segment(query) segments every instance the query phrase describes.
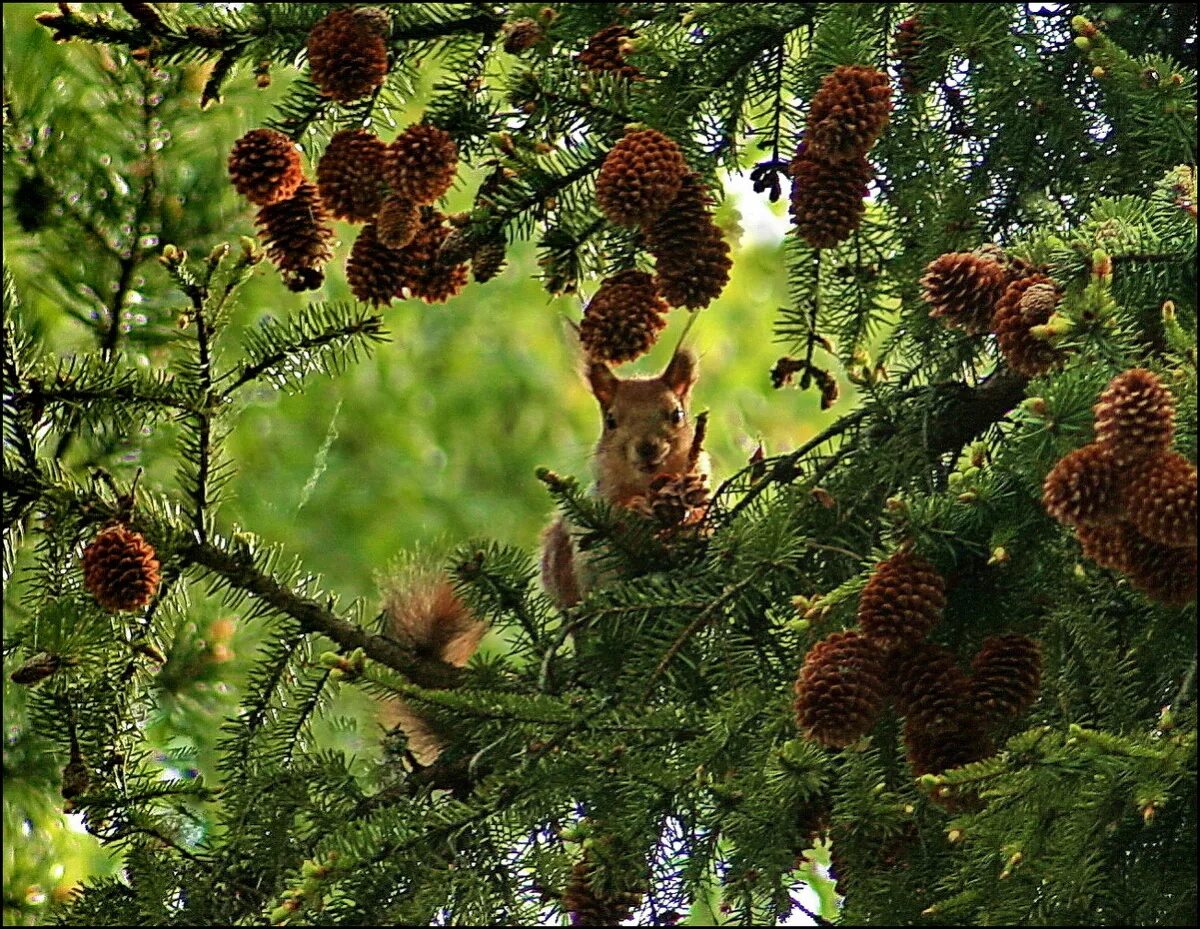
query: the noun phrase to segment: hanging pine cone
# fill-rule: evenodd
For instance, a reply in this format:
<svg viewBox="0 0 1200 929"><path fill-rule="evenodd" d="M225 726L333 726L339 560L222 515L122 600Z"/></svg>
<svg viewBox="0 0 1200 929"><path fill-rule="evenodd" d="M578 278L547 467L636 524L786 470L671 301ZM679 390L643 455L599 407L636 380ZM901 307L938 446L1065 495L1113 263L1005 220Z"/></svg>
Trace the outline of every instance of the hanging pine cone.
<svg viewBox="0 0 1200 929"><path fill-rule="evenodd" d="M600 169L596 183L597 203L611 222L622 226L643 225L650 222L670 206L678 193L688 168L679 146L671 139L654 129L629 130L607 155Z"/></svg>
<svg viewBox="0 0 1200 929"><path fill-rule="evenodd" d="M1076 534L1081 546L1083 555L1101 567L1125 573L1129 569L1133 538L1138 534L1128 523L1119 522L1111 524L1082 525L1077 528Z"/></svg>
<svg viewBox="0 0 1200 929"><path fill-rule="evenodd" d="M330 219L315 185L305 180L289 199L263 207L258 213L256 219L260 238L266 247L267 255L280 272L285 284L293 291L316 289L324 281L323 267L332 255L331 240L333 235Z"/></svg>
<svg viewBox="0 0 1200 929"><path fill-rule="evenodd" d="M1169 449L1174 435L1175 399L1156 374L1145 369L1135 368L1122 373L1112 380L1094 407L1096 441L1110 448L1122 462L1134 461Z"/></svg>
<svg viewBox="0 0 1200 929"><path fill-rule="evenodd" d="M971 253L954 252L941 255L929 264L921 281L924 299L932 306L929 316L940 320L943 325L960 329L971 334L987 332L997 304L1004 292L1007 276L1002 266L995 261Z"/></svg>
<svg viewBox="0 0 1200 929"><path fill-rule="evenodd" d="M830 248L846 240L859 226L865 213L865 198L869 192L868 186L875 175L865 156L838 163L822 161L811 156L802 144L788 169L792 179L790 211L796 231L812 248Z"/></svg>
<svg viewBox="0 0 1200 929"><path fill-rule="evenodd" d="M1197 467L1174 451L1165 451L1146 460L1131 475L1126 494L1128 519L1141 534L1154 542L1173 547L1195 547L1197 543Z"/></svg>
<svg viewBox="0 0 1200 929"><path fill-rule="evenodd" d="M540 43L545 37L545 29L539 22L531 18L525 17L505 23L501 30L504 37L503 44L504 51L510 54L517 55Z"/></svg>
<svg viewBox="0 0 1200 929"><path fill-rule="evenodd" d="M585 47L576 57L579 64L591 71L611 73L630 80L641 80L642 76L639 69L627 63L626 58L629 40L636 38L636 33L621 25L617 24L601 30L592 36Z"/></svg>
<svg viewBox="0 0 1200 929"><path fill-rule="evenodd" d="M294 143L285 135L274 130L261 128L249 131L234 144L228 159L228 170L234 188L250 202L262 206L290 198L303 180L303 172L298 151Z"/></svg>
<svg viewBox="0 0 1200 929"><path fill-rule="evenodd" d="M664 317L669 307L656 291L653 279L647 273L635 270L625 270L605 280L585 309L579 332L580 341L589 359L615 364L635 359L649 350L666 324Z"/></svg>
<svg viewBox="0 0 1200 929"><path fill-rule="evenodd" d="M380 206L376 220L376 235L380 243L391 249L400 249L411 243L420 226L420 211L407 200L393 195L386 198Z"/></svg>
<svg viewBox="0 0 1200 929"><path fill-rule="evenodd" d="M929 562L909 551L901 549L886 560L877 564L860 597L857 616L863 634L875 640L886 649L911 646L920 642L940 619L945 606L945 581Z"/></svg>
<svg viewBox="0 0 1200 929"><path fill-rule="evenodd" d="M640 511L663 527L672 528L697 524L704 519L711 498L704 475L693 472L679 475L662 474L655 477L649 484L648 493L639 507Z"/></svg>
<svg viewBox="0 0 1200 929"><path fill-rule="evenodd" d="M1034 274L1010 284L997 304L992 321L992 327L1002 354L1011 369L1026 377L1036 377L1056 367L1064 358L1063 353L1046 341L1032 336L1031 329L1035 326L1044 324L1054 312L1061 296L1056 284L1049 278L1040 274Z"/></svg>
<svg viewBox="0 0 1200 929"><path fill-rule="evenodd" d="M813 157L826 161L856 160L866 154L876 142L888 121L891 108L888 75L869 67L844 64L825 77L819 90L813 97L807 122L806 141Z"/></svg>
<svg viewBox="0 0 1200 929"><path fill-rule="evenodd" d="M931 732L910 720L906 721L902 732L907 751L907 758L915 777L927 774L938 774L979 761L993 754L994 748L984 728L975 721L964 717L958 724L946 730Z"/></svg>
<svg viewBox="0 0 1200 929"><path fill-rule="evenodd" d="M142 535L121 525L116 525L102 531L83 551L82 560L85 587L105 610L112 612L137 610L148 604L157 592L160 581L160 565L153 548Z"/></svg>
<svg viewBox="0 0 1200 929"><path fill-rule="evenodd" d="M928 84L930 79L925 70L917 60L918 56L925 44L923 37L924 27L918 17L910 17L899 24L893 38L894 56L900 78L901 88L907 93L914 93L924 89Z"/></svg>
<svg viewBox="0 0 1200 929"><path fill-rule="evenodd" d="M1062 458L1048 474L1043 485L1043 503L1048 513L1060 523L1072 526L1115 522L1122 517L1121 477L1116 461L1106 447L1093 443L1075 450Z"/></svg>
<svg viewBox="0 0 1200 929"><path fill-rule="evenodd" d="M486 283L502 272L505 266L506 258L506 249L504 241L487 241L477 247L471 257L471 269L474 280L480 283Z"/></svg>
<svg viewBox="0 0 1200 929"><path fill-rule="evenodd" d="M445 215L435 210L426 210L423 215L420 227L409 245L398 251L402 263L403 286L411 297L418 298L427 303L441 303L458 294L468 282L468 266L462 262L446 261L441 258L441 249L452 230L446 223Z"/></svg>
<svg viewBox="0 0 1200 929"><path fill-rule="evenodd" d="M648 250L654 255L658 292L670 305L698 309L706 306L719 296L728 282L732 262L729 256L729 247L708 211L711 204L707 189L697 174L690 174L683 180L680 190L671 204L659 217L644 228L644 237Z"/></svg>
<svg viewBox="0 0 1200 929"><path fill-rule="evenodd" d="M365 226L359 234L348 256L346 268L346 280L356 299L376 305L386 304L396 297L405 282L404 265L398 252L383 245L378 238L377 226L373 223Z"/></svg>
<svg viewBox="0 0 1200 929"><path fill-rule="evenodd" d="M375 135L363 129L346 129L335 133L321 158L317 170L318 185L322 199L334 217L355 222L368 222L377 215L384 193L384 164L388 146Z"/></svg>
<svg viewBox="0 0 1200 929"><path fill-rule="evenodd" d="M1168 606L1181 607L1196 599L1197 589L1197 553L1195 548L1179 548L1162 545L1147 538L1132 530L1128 535L1128 548L1125 572L1134 588L1153 600Z"/></svg>
<svg viewBox="0 0 1200 929"><path fill-rule="evenodd" d="M10 675L10 680L17 684L28 686L34 686L57 672L67 663L61 656L47 652L41 652L31 657Z"/></svg>
<svg viewBox="0 0 1200 929"><path fill-rule="evenodd" d="M450 135L440 128L419 122L408 127L389 145L387 161L387 176L394 195L402 197L415 205L432 204L449 190L456 177L458 156L457 146Z"/></svg>
<svg viewBox="0 0 1200 929"><path fill-rule="evenodd" d="M597 885L594 868L586 859L573 865L570 880L562 895L561 906L569 915L573 926L616 926L629 919L642 901L642 893L629 889L621 890L605 889Z"/></svg>
<svg viewBox="0 0 1200 929"><path fill-rule="evenodd" d="M882 654L874 642L854 631L840 631L832 634L809 650L795 684L795 710L798 724L808 737L834 749L844 747L865 735L875 723L884 705L886 692Z"/></svg>
<svg viewBox="0 0 1200 929"><path fill-rule="evenodd" d="M336 9L313 26L307 39L307 53L311 77L323 95L340 102L348 102L365 97L381 85L388 70L388 55L386 42L387 24L386 15L376 8L354 9Z"/></svg>
<svg viewBox="0 0 1200 929"><path fill-rule="evenodd" d="M1026 636L1015 634L987 637L972 662L971 696L977 712L991 724L1018 717L1034 703L1040 690L1042 660L1040 643Z"/></svg>
<svg viewBox="0 0 1200 929"><path fill-rule="evenodd" d="M959 666L953 652L939 645L925 641L895 656L890 668L894 700L897 712L911 722L916 729L931 734L960 728L971 713L969 682L967 676Z"/></svg>

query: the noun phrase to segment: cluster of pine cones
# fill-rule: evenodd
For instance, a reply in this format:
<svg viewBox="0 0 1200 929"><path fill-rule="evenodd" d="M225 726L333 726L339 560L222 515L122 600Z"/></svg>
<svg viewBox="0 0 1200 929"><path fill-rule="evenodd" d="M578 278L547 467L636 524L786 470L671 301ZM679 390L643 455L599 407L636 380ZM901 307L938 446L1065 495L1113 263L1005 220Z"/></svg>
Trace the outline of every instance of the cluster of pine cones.
<svg viewBox="0 0 1200 929"><path fill-rule="evenodd" d="M1098 565L1124 573L1133 586L1151 599L1175 607L1194 601L1197 591L1197 467L1173 449L1175 399L1155 373L1135 367L1113 378L1094 407L1096 440L1066 455L1048 474L1043 485L1043 501L1048 513L1061 523L1075 528L1084 554Z"/></svg>
<svg viewBox="0 0 1200 929"><path fill-rule="evenodd" d="M1032 269L1029 265L1006 254L998 247L987 245L973 252L944 253L928 265L921 281L924 299L931 305L930 316L940 320L943 325L973 334L992 332L996 337L999 349L1011 369L1026 377L1036 377L1053 369L1065 359L1064 353L1038 334L1038 327L1045 326L1062 300L1062 290L1053 279Z"/></svg>
<svg viewBox="0 0 1200 929"><path fill-rule="evenodd" d="M807 736L829 747L843 748L865 735L875 724L889 700L905 720L903 734L909 761L915 774L936 773L982 759L993 752L990 730L1025 711L1035 701L1040 687L1041 656L1039 643L1021 634L988 637L972 661L971 675L962 670L953 651L928 641L927 636L942 616L945 602L945 581L930 563L904 548L877 565L859 599L858 630L836 631L810 649L795 683L797 721Z"/></svg>
<svg viewBox="0 0 1200 929"><path fill-rule="evenodd" d="M811 102L804 139L788 168L792 181L790 211L797 233L813 248L830 248L846 240L860 224L865 213L865 198L875 173L865 156L879 138L889 119L891 109L889 81L886 74L865 66L843 65L827 75Z"/></svg>

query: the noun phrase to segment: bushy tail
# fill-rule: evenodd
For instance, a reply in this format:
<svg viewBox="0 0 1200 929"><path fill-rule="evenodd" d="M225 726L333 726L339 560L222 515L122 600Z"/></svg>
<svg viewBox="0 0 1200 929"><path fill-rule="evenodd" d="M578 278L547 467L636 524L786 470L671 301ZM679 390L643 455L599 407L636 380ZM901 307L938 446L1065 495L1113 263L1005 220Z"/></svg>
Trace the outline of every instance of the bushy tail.
<svg viewBox="0 0 1200 929"><path fill-rule="evenodd" d="M387 579L383 585L384 632L420 657L440 660L459 667L464 665L476 651L488 625L476 616L457 594L447 574L442 570L412 564ZM435 722L404 701L396 699L385 704L381 712L381 722L389 729L399 726L407 736L409 749L421 764L431 764L444 749L448 734L446 727Z"/></svg>

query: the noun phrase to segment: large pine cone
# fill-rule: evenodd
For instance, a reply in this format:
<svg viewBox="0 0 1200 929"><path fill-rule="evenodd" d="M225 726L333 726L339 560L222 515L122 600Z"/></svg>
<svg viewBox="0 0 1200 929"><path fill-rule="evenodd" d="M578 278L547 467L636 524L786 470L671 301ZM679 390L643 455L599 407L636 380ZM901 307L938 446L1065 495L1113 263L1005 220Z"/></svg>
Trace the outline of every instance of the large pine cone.
<svg viewBox="0 0 1200 929"><path fill-rule="evenodd" d="M356 298L374 305L388 304L396 297L406 282L405 264L398 251L387 247L379 241L377 227L374 223L364 226L357 238L347 259L346 276L349 287Z"/></svg>
<svg viewBox="0 0 1200 929"><path fill-rule="evenodd" d="M1147 538L1132 530L1128 536L1128 547L1126 572L1133 587L1151 599L1168 606L1181 607L1197 599L1197 553L1195 548L1179 548L1162 545Z"/></svg>
<svg viewBox="0 0 1200 929"><path fill-rule="evenodd" d="M612 73L630 80L640 80L642 76L639 69L627 63L626 58L627 42L636 37L636 33L621 25L617 24L605 28L590 37L586 46L577 56L578 63L591 71Z"/></svg>
<svg viewBox="0 0 1200 929"><path fill-rule="evenodd" d="M1061 295L1055 282L1045 275L1034 274L1010 284L996 306L992 321L992 327L1002 354L1011 369L1026 377L1035 377L1050 371L1064 359L1063 353L1048 342L1033 336L1030 330L1035 326L1045 324L1055 310Z"/></svg>
<svg viewBox="0 0 1200 929"><path fill-rule="evenodd" d="M316 186L305 180L291 198L263 207L258 213L256 219L260 237L266 246L267 255L280 272L285 284L293 291L316 289L324 281L323 267L332 255L331 240L333 236L330 219Z"/></svg>
<svg viewBox="0 0 1200 929"><path fill-rule="evenodd" d="M85 587L105 610L112 612L137 610L148 604L157 592L160 581L160 565L153 548L141 534L119 525L104 530L83 550L82 561Z"/></svg>
<svg viewBox="0 0 1200 929"><path fill-rule="evenodd" d="M1048 513L1060 523L1073 526L1113 523L1122 517L1122 492L1117 462L1105 446L1093 443L1075 450L1062 458L1048 474L1043 485L1043 503Z"/></svg>
<svg viewBox="0 0 1200 929"><path fill-rule="evenodd" d="M432 204L446 193L454 182L457 173L458 151L452 137L442 129L425 123L418 123L408 127L389 145L387 161L387 176L392 188L392 193L417 205Z"/></svg>
<svg viewBox="0 0 1200 929"><path fill-rule="evenodd" d="M1094 406L1096 440L1107 446L1124 462L1144 458L1170 449L1174 433L1175 399L1156 374L1144 369L1136 368L1124 372L1113 379Z"/></svg>
<svg viewBox="0 0 1200 929"><path fill-rule="evenodd" d="M607 155L600 169L596 183L597 203L611 222L622 226L643 225L652 221L671 205L679 191L688 168L679 146L671 139L654 129L628 131Z"/></svg>
<svg viewBox="0 0 1200 929"><path fill-rule="evenodd" d="M858 621L863 634L877 641L886 649L913 646L920 642L941 618L945 605L945 581L930 563L909 551L901 550L878 564L859 598Z"/></svg>
<svg viewBox="0 0 1200 929"><path fill-rule="evenodd" d="M874 172L866 158L861 156L843 162L831 163L813 157L803 144L788 168L792 178L790 211L796 231L812 248L829 248L847 240L859 226L865 213L865 198L869 192L868 186L874 177Z"/></svg>
<svg viewBox="0 0 1200 929"><path fill-rule="evenodd" d="M303 180L303 172L298 151L295 145L286 135L274 130L261 128L249 131L234 144L228 159L228 169L234 188L250 202L262 206L290 198Z"/></svg>
<svg viewBox="0 0 1200 929"><path fill-rule="evenodd" d="M441 249L452 230L446 223L446 216L437 210L426 210L423 215L421 225L412 242L400 251L405 265L406 280L404 286L412 297L418 298L427 303L442 303L461 292L468 282L469 269L467 263L444 260L441 255Z"/></svg>
<svg viewBox="0 0 1200 929"><path fill-rule="evenodd" d="M580 341L590 359L616 364L632 360L647 352L655 344L659 333L666 325L664 317L669 308L656 291L654 281L648 273L627 269L605 280L585 309L579 332Z"/></svg>
<svg viewBox="0 0 1200 929"><path fill-rule="evenodd" d="M388 55L386 42L387 18L378 8L354 9L336 9L313 26L307 39L307 53L312 80L323 95L340 102L348 102L365 97L381 85L388 70Z"/></svg>
<svg viewBox="0 0 1200 929"><path fill-rule="evenodd" d="M698 309L706 306L720 295L728 282L732 262L729 256L729 247L708 211L711 204L707 189L697 174L685 178L677 195L668 208L654 221L644 228L645 243L656 260L655 268L659 294L671 305Z"/></svg>
<svg viewBox="0 0 1200 929"><path fill-rule="evenodd" d="M1136 530L1126 522L1118 522L1113 524L1079 525L1076 533L1084 556L1101 567L1125 573L1129 570L1134 538L1137 536Z"/></svg>
<svg viewBox="0 0 1200 929"><path fill-rule="evenodd" d="M380 206L376 220L376 234L381 243L392 249L400 249L411 243L421 226L420 209L404 199L393 195L386 198Z"/></svg>
<svg viewBox="0 0 1200 929"><path fill-rule="evenodd" d="M333 136L318 165L317 176L321 197L335 218L358 222L369 222L379 210L384 193L384 165L387 147L375 134L362 129L340 130Z"/></svg>
<svg viewBox="0 0 1200 929"><path fill-rule="evenodd" d="M1036 699L1040 689L1042 660L1039 642L1023 635L1009 634L990 637L985 640L972 662L971 696L977 712L990 722L998 722L1017 717L1031 706Z"/></svg>
<svg viewBox="0 0 1200 929"><path fill-rule="evenodd" d="M1144 461L1133 473L1126 494L1128 519L1141 534L1154 542L1173 547L1195 547L1197 543L1197 467L1174 451L1166 451Z"/></svg>
<svg viewBox="0 0 1200 929"><path fill-rule="evenodd" d="M972 714L968 677L958 664L953 651L929 642L923 642L897 656L891 664L893 695L897 712L906 717L915 729L930 734L961 729Z"/></svg>
<svg viewBox="0 0 1200 929"><path fill-rule="evenodd" d="M841 748L859 739L872 728L883 708L886 696L883 656L875 642L854 631L841 631L832 634L809 650L795 684L795 708L798 724L808 737L830 747Z"/></svg>
<svg viewBox="0 0 1200 929"><path fill-rule="evenodd" d="M957 328L972 334L985 333L989 328L994 310L1004 291L1007 281L1007 275L1003 267L995 261L970 253L954 252L941 255L929 264L921 281L924 299L931 305L930 316L939 319L944 325Z"/></svg>
<svg viewBox="0 0 1200 929"><path fill-rule="evenodd" d="M903 733L909 763L915 776L927 774L939 774L945 771L979 761L993 754L994 748L986 730L976 721L964 716L951 728L936 732L929 731L910 719L905 722Z"/></svg>
<svg viewBox="0 0 1200 929"><path fill-rule="evenodd" d="M825 77L819 90L813 97L807 123L806 140L813 157L827 161L853 160L864 156L876 142L888 121L891 108L888 76L872 68L858 65L842 65Z"/></svg>

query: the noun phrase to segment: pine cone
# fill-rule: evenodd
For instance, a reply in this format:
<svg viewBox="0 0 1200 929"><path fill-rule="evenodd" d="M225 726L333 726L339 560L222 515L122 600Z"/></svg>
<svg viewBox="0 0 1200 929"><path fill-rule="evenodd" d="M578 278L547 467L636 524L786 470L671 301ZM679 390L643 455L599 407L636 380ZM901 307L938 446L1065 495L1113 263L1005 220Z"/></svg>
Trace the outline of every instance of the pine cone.
<svg viewBox="0 0 1200 929"><path fill-rule="evenodd" d="M1101 567L1124 573L1128 571L1131 562L1132 542L1137 533L1128 523L1118 522L1113 524L1082 525L1077 528L1076 534L1081 546L1083 555Z"/></svg>
<svg viewBox="0 0 1200 929"><path fill-rule="evenodd" d="M47 652L41 652L31 657L10 675L10 680L19 685L32 686L51 676L63 667L66 663L61 656Z"/></svg>
<svg viewBox="0 0 1200 929"><path fill-rule="evenodd" d="M1175 399L1156 374L1145 369L1135 368L1122 373L1112 380L1094 407L1096 440L1111 449L1123 463L1133 461L1170 449L1174 433Z"/></svg>
<svg viewBox="0 0 1200 929"><path fill-rule="evenodd" d="M312 80L323 95L340 102L348 102L365 97L381 85L388 70L388 54L386 42L386 15L381 19L379 10L374 8L360 9L346 8L333 11L312 27L307 40L307 53Z"/></svg>
<svg viewBox="0 0 1200 929"><path fill-rule="evenodd" d="M877 564L860 597L858 609L858 621L863 634L877 641L885 649L917 645L940 619L945 606L945 582L930 563L909 551L900 550L884 561Z"/></svg>
<svg viewBox="0 0 1200 929"><path fill-rule="evenodd" d="M536 45L545 38L545 30L539 22L527 17L518 19L505 23L501 30L504 37L503 46L504 51L510 54L517 55Z"/></svg>
<svg viewBox="0 0 1200 929"><path fill-rule="evenodd" d="M617 926L631 917L634 911L642 902L643 894L633 890L614 890L601 888L596 885L593 866L586 859L573 866L570 880L561 898L562 908L569 914L572 926Z"/></svg>
<svg viewBox="0 0 1200 929"><path fill-rule="evenodd" d="M930 78L925 69L916 60L925 44L922 35L924 28L919 18L911 17L900 23L894 35L894 57L900 77L901 88L907 93L914 93L924 89L928 85Z"/></svg>
<svg viewBox="0 0 1200 929"><path fill-rule="evenodd" d="M1035 326L1044 324L1052 314L1060 298L1057 286L1050 278L1040 274L1035 274L1011 283L996 306L992 321L992 328L1003 356L1012 370L1026 377L1035 377L1050 371L1064 359L1063 353L1044 340L1036 338L1029 331Z"/></svg>
<svg viewBox="0 0 1200 929"><path fill-rule="evenodd" d="M650 482L647 495L641 507L641 512L661 525L670 528L696 524L704 519L710 499L710 494L704 475L693 472L679 475L663 474L657 476Z"/></svg>
<svg viewBox="0 0 1200 929"><path fill-rule="evenodd" d="M698 309L706 306L719 296L728 282L732 262L729 256L729 248L709 212L710 201L707 190L697 174L685 178L677 195L670 205L659 217L644 228L644 239L649 250L655 257L658 292L671 305Z"/></svg>
<svg viewBox="0 0 1200 929"><path fill-rule="evenodd" d="M1145 460L1132 474L1126 493L1127 518L1141 534L1154 542L1171 547L1195 547L1197 543L1197 467L1174 451L1166 451Z"/></svg>
<svg viewBox="0 0 1200 929"><path fill-rule="evenodd" d="M1195 548L1179 548L1162 545L1146 538L1135 531L1130 531L1128 538L1129 542L1127 554L1126 572L1133 587L1151 599L1168 606L1181 607L1195 600L1197 592L1197 553Z"/></svg>
<svg viewBox="0 0 1200 929"><path fill-rule="evenodd" d="M1027 710L1036 699L1040 688L1042 659L1039 642L1023 635L1009 634L989 637L985 640L972 662L971 694L976 711L989 722L996 723L1019 716Z"/></svg>
<svg viewBox="0 0 1200 929"><path fill-rule="evenodd" d="M408 201L396 196L389 196L383 202L379 209L376 221L376 235L380 243L392 249L400 249L411 243L420 226L420 210Z"/></svg>
<svg viewBox="0 0 1200 929"><path fill-rule="evenodd" d="M506 258L506 249L504 241L489 241L482 244L475 250L471 258L471 267L474 280L480 283L484 283L492 279L502 272L505 266Z"/></svg>
<svg viewBox="0 0 1200 929"><path fill-rule="evenodd" d="M321 158L317 170L318 185L322 199L334 217L355 222L367 222L374 218L380 207L384 192L384 168L387 146L374 134L362 129L346 129L335 133Z"/></svg>
<svg viewBox="0 0 1200 929"><path fill-rule="evenodd" d="M397 250L390 249L379 241L377 227L374 223L363 226L348 256L346 268L346 278L352 292L357 299L376 305L386 304L396 297L405 282L404 263Z"/></svg>
<svg viewBox="0 0 1200 929"><path fill-rule="evenodd" d="M586 307L579 331L580 341L590 359L610 363L619 363L632 360L647 352L655 343L659 333L666 325L664 317L668 310L667 304L656 292L653 279L646 272L627 270L606 279Z"/></svg>
<svg viewBox="0 0 1200 929"><path fill-rule="evenodd" d="M449 190L456 177L458 156L457 147L448 132L428 124L418 123L410 126L389 145L387 161L387 175L393 194L408 200L415 205L432 204Z"/></svg>
<svg viewBox="0 0 1200 929"><path fill-rule="evenodd" d="M865 198L869 192L868 185L874 178L873 170L864 156L835 164L812 157L803 144L788 168L792 178L790 211L796 231L812 248L830 248L846 240L859 226L865 213Z"/></svg>
<svg viewBox="0 0 1200 929"><path fill-rule="evenodd" d="M83 550L82 561L85 587L103 608L110 612L138 610L148 604L157 592L160 581L160 565L153 548L140 534L121 525L116 525L104 530Z"/></svg>
<svg viewBox="0 0 1200 929"><path fill-rule="evenodd" d="M1060 523L1072 526L1112 523L1123 517L1122 497L1117 462L1106 447L1093 443L1075 450L1062 458L1048 474L1043 485L1043 503L1048 513Z"/></svg>
<svg viewBox="0 0 1200 929"><path fill-rule="evenodd" d="M596 182L597 203L611 222L623 226L643 225L653 220L671 205L679 191L688 168L679 146L671 139L654 129L628 131L608 154L601 167Z"/></svg>
<svg viewBox="0 0 1200 929"><path fill-rule="evenodd" d="M806 140L813 157L826 161L856 160L866 154L876 142L888 121L891 108L888 76L872 68L858 65L842 65L825 77L820 88L812 100L807 123Z"/></svg>
<svg viewBox="0 0 1200 929"><path fill-rule="evenodd" d="M640 70L626 62L628 41L636 37L636 33L621 25L617 24L601 30L592 36L585 47L576 57L579 64L591 71L612 73L629 80L641 80L642 76Z"/></svg>
<svg viewBox="0 0 1200 929"><path fill-rule="evenodd" d="M957 328L972 334L987 332L997 304L1004 292L1007 276L1002 266L995 261L971 253L955 252L942 255L929 264L921 281L924 299L931 305L930 316L939 319L945 326Z"/></svg>
<svg viewBox="0 0 1200 929"><path fill-rule="evenodd" d="M279 270L288 289L295 291L314 289L320 286L323 280L323 267L333 254L330 242L333 235L329 217L316 186L305 180L291 198L266 206L259 210L256 219L260 238L265 244L268 257Z"/></svg>
<svg viewBox="0 0 1200 929"><path fill-rule="evenodd" d="M441 249L452 230L445 222L445 215L435 210L428 210L423 213L421 225L410 244L397 252L401 257L403 285L412 297L418 298L427 303L441 303L458 294L468 282L468 269L465 263L444 261L441 257Z"/></svg>
<svg viewBox="0 0 1200 929"><path fill-rule="evenodd" d="M841 748L859 739L872 728L884 706L886 691L882 654L874 642L854 631L834 632L809 650L795 684L795 708L798 724L808 737L828 747Z"/></svg>
<svg viewBox="0 0 1200 929"><path fill-rule="evenodd" d="M234 144L228 159L228 169L234 188L250 202L263 207L291 197L304 179L298 149L286 135L274 130L261 128L249 131Z"/></svg>
<svg viewBox="0 0 1200 929"><path fill-rule="evenodd" d="M972 713L968 678L958 664L954 653L947 648L925 641L895 656L890 669L894 689L893 696L897 712L908 720L914 728L928 734L951 731L962 727Z"/></svg>
<svg viewBox="0 0 1200 929"><path fill-rule="evenodd" d="M903 735L907 750L907 759L915 776L926 774L936 774L982 760L994 753L994 747L982 726L970 719L962 719L956 726L935 733L924 729L910 720L905 723Z"/></svg>

